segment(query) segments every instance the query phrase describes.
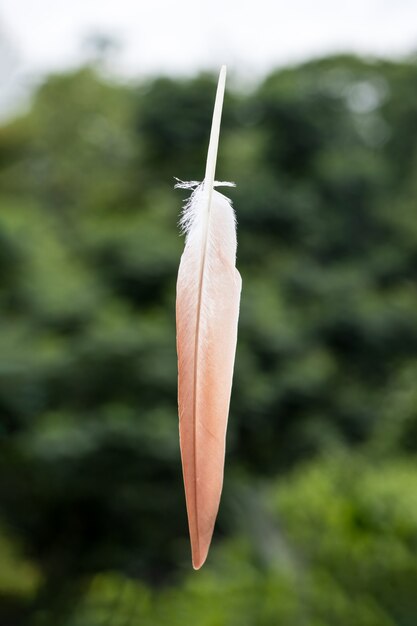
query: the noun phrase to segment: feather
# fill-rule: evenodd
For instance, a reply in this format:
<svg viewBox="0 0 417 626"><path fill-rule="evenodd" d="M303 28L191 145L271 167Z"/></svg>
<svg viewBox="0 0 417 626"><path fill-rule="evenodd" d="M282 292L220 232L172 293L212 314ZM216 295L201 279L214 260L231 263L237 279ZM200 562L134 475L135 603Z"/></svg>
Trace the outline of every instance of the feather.
<svg viewBox="0 0 417 626"><path fill-rule="evenodd" d="M180 223L187 236L178 274L176 311L177 321L178 389L180 444L193 567L198 570L206 559L218 510L223 482L226 433L236 346L241 284L241 278L235 266L236 256L236 226L235 215L229 199L214 189L214 180L226 71L224 65L219 76L204 182L196 186L184 209ZM178 186L188 186L180 182Z"/></svg>

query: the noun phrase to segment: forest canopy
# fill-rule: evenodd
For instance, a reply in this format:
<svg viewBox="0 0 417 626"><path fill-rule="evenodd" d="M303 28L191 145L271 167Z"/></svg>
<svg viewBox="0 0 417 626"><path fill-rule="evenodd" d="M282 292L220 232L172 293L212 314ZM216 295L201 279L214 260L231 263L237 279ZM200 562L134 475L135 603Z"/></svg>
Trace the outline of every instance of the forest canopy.
<svg viewBox="0 0 417 626"><path fill-rule="evenodd" d="M250 91L230 87L226 96L217 175L238 185L229 191L238 218L238 267L243 279L239 337L228 434L225 485L211 556L200 574L191 571L179 453L176 396L175 279L183 244L176 225L186 192L173 190L174 176L197 181L203 174L216 80L206 73L191 79L160 77L134 86L111 82L91 67L48 77L34 93L29 111L0 128L0 622L12 626L110 626L182 624L201 626L414 626L417 621L417 119L417 62L375 61L341 55L275 71Z"/></svg>

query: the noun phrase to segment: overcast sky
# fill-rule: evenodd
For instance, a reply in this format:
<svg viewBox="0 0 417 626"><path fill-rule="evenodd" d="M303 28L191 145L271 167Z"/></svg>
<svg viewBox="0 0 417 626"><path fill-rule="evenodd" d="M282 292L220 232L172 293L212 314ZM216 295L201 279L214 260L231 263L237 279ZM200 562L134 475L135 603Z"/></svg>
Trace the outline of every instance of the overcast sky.
<svg viewBox="0 0 417 626"><path fill-rule="evenodd" d="M81 43L89 34L98 32L113 35L121 41L122 47L117 56L117 68L127 74L138 75L156 72L189 73L199 68L216 67L225 62L243 76L262 73L274 66L334 51L353 51L388 56L417 51L417 0L247 0L0 0L0 29L14 49L17 66L20 71L37 73L70 66L82 61L84 52Z"/></svg>

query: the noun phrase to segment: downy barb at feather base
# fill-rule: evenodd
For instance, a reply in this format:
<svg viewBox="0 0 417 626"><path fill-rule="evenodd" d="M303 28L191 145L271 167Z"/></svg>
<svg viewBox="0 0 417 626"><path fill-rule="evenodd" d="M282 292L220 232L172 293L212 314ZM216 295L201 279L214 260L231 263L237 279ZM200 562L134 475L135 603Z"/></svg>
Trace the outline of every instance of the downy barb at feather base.
<svg viewBox="0 0 417 626"><path fill-rule="evenodd" d="M223 482L226 433L236 346L241 284L241 278L235 266L236 256L236 226L235 215L229 199L214 189L216 184L214 179L227 68L223 66L220 73L215 103L204 181L195 188L184 208L181 225L186 235L185 248L182 255L178 274L176 311L177 323L178 391L180 443L193 567L198 570L206 560L218 511Z"/></svg>

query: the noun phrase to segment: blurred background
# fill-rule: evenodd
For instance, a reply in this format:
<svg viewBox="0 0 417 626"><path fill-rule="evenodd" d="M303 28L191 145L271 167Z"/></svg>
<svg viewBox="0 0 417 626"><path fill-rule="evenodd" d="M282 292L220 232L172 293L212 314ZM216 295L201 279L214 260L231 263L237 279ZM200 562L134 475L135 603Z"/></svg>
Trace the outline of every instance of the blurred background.
<svg viewBox="0 0 417 626"><path fill-rule="evenodd" d="M0 626L413 626L417 625L417 57L417 5L407 0L364 0L347 3L295 1L285 8L274 2L169 2L16 0L0 3ZM226 96L217 177L238 183L230 192L238 216L238 266L243 278L241 316L229 428L224 492L210 556L201 572L192 571L179 455L176 395L175 280L183 243L176 226L185 191L173 191L174 178L202 179L218 69L228 62L230 79Z"/></svg>

